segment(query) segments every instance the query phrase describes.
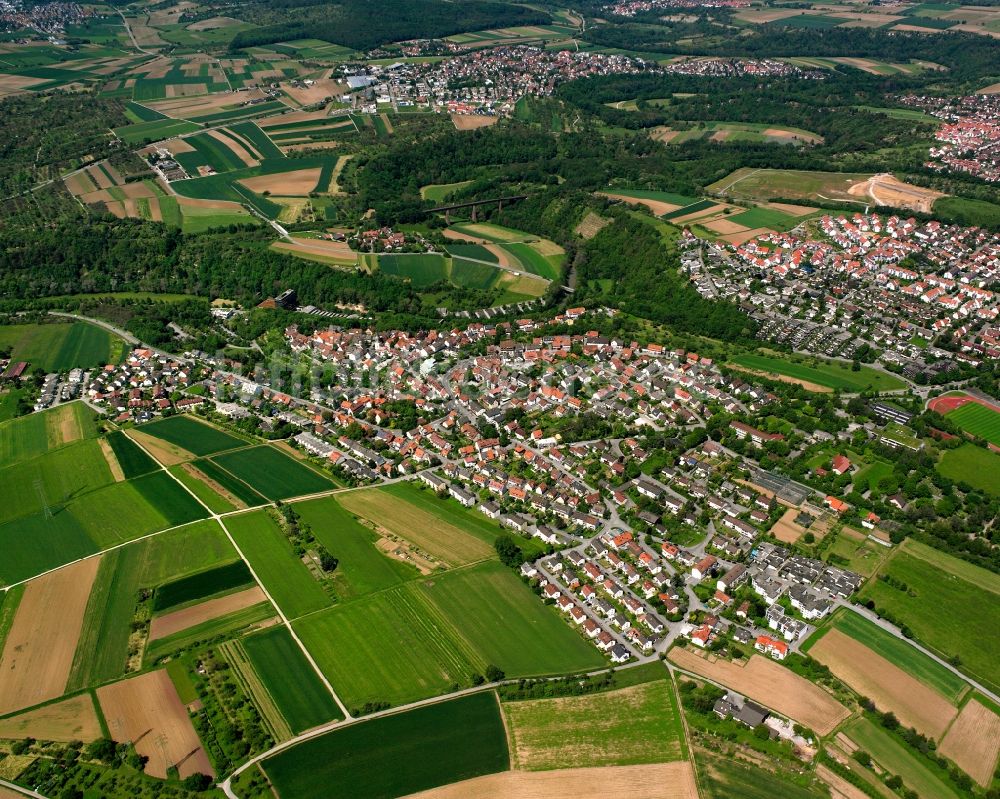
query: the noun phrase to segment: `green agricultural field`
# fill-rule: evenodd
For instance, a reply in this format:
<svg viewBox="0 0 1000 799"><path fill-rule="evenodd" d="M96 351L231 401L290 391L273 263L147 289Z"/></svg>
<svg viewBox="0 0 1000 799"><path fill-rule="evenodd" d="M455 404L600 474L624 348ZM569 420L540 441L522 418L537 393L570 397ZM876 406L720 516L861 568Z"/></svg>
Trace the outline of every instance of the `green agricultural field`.
<svg viewBox="0 0 1000 799"><path fill-rule="evenodd" d="M901 777L905 786L913 790L923 799L957 799L960 795L949 783L941 770L934 767L927 761L919 757L896 738L866 718L858 718L850 723L844 730L845 734L861 748L868 752L876 762L891 773Z"/></svg>
<svg viewBox="0 0 1000 799"><path fill-rule="evenodd" d="M757 370L774 373L848 392L859 392L867 390L886 391L905 388L905 385L898 377L864 366L858 371L853 371L850 365L810 358L807 363L794 363L784 359L753 354L745 354L733 357L732 362L740 366Z"/></svg>
<svg viewBox="0 0 1000 799"><path fill-rule="evenodd" d="M631 198L651 200L677 206L684 207L699 202L698 198L690 197L674 193L650 190L634 189L623 189L615 187L607 189L607 193L609 193Z"/></svg>
<svg viewBox="0 0 1000 799"><path fill-rule="evenodd" d="M793 774L785 770L774 772L751 766L731 758L723 757L700 748L695 754L695 762L699 777L699 785L706 799L784 799L824 799L830 795L829 789L807 772L803 774Z"/></svg>
<svg viewBox="0 0 1000 799"><path fill-rule="evenodd" d="M192 466L249 507L267 504L267 500L243 481L237 478L211 460L204 458L194 462Z"/></svg>
<svg viewBox="0 0 1000 799"><path fill-rule="evenodd" d="M0 584L9 584L27 579L77 559L96 553L99 549L71 513L62 511L49 518L40 512L18 518L0 525L0 551L4 555L0 560Z"/></svg>
<svg viewBox="0 0 1000 799"><path fill-rule="evenodd" d="M32 368L39 368L45 371L65 371L76 367L91 368L107 363L118 363L124 354L124 341L101 328L84 322L0 326L0 347L12 346L12 361L28 361Z"/></svg>
<svg viewBox="0 0 1000 799"><path fill-rule="evenodd" d="M758 228L767 228L779 231L791 229L798 223L798 218L791 215L774 209L762 207L757 207L725 218L729 221L751 229Z"/></svg>
<svg viewBox="0 0 1000 799"><path fill-rule="evenodd" d="M500 245L504 249L511 253L526 271L540 276L549 280L554 280L559 277L560 267L565 255L554 254L550 256L544 255L531 244L520 243L514 242Z"/></svg>
<svg viewBox="0 0 1000 799"><path fill-rule="evenodd" d="M241 643L254 670L294 734L332 720L342 718L342 713L333 698L285 627L277 626L243 639Z"/></svg>
<svg viewBox="0 0 1000 799"><path fill-rule="evenodd" d="M965 681L906 642L897 638L858 614L847 611L838 612L829 626L855 639L936 691L956 705L969 686ZM810 647L822 636L809 640Z"/></svg>
<svg viewBox="0 0 1000 799"><path fill-rule="evenodd" d="M512 570L494 560L467 568L420 580L419 589L455 627L485 662L497 665L508 675L513 677L549 675L600 668L606 663L596 648L575 632L557 612L541 603Z"/></svg>
<svg viewBox="0 0 1000 799"><path fill-rule="evenodd" d="M271 140L265 132L255 122L240 122L230 126L230 130L250 142L253 147L262 158L284 158L284 154Z"/></svg>
<svg viewBox="0 0 1000 799"><path fill-rule="evenodd" d="M622 689L570 697L510 702L503 704L511 741L513 768L534 771L582 767L619 766L680 760L687 756L684 734L674 692L666 670L661 668L663 678Z"/></svg>
<svg viewBox="0 0 1000 799"><path fill-rule="evenodd" d="M509 757L505 733L495 694L483 691L477 694L355 724L300 744L264 761L263 768L282 799L304 799L315 795L315 785L323 785L326 799L380 799L408 794L509 769Z"/></svg>
<svg viewBox="0 0 1000 799"><path fill-rule="evenodd" d="M450 281L455 286L484 290L488 290L500 284L509 274L495 267L485 264L456 257L451 260Z"/></svg>
<svg viewBox="0 0 1000 799"><path fill-rule="evenodd" d="M259 220L248 212L242 209L230 211L212 208L199 208L188 206L178 206L181 219L180 226L184 233L199 233L213 228L224 227L231 225L259 225ZM160 201L162 210L164 200L161 197Z"/></svg>
<svg viewBox="0 0 1000 799"><path fill-rule="evenodd" d="M1000 446L1000 413L989 407L973 402L969 402L948 413L947 418L952 421L960 428L993 444Z"/></svg>
<svg viewBox="0 0 1000 799"><path fill-rule="evenodd" d="M112 474L97 440L87 439L53 450L34 458L0 470L0 523L40 511L47 505L53 514L78 498L113 482Z"/></svg>
<svg viewBox="0 0 1000 799"><path fill-rule="evenodd" d="M87 406L80 402L74 402L0 423L0 468L35 458L76 439L86 439L96 436L95 413Z"/></svg>
<svg viewBox="0 0 1000 799"><path fill-rule="evenodd" d="M172 635L149 642L144 652L143 665L147 667L174 657L177 653L199 647L208 642L237 637L254 632L262 626L269 626L277 621L275 610L269 602L264 601L246 608L210 620L178 632Z"/></svg>
<svg viewBox="0 0 1000 799"><path fill-rule="evenodd" d="M415 288L425 288L438 282L447 281L448 277L448 263L446 257L440 254L398 254L380 255L377 259L379 271L388 275L408 279Z"/></svg>
<svg viewBox="0 0 1000 799"><path fill-rule="evenodd" d="M321 585L297 556L288 540L267 511L261 510L225 518L225 524L253 570L274 601L287 617L292 619L328 607L331 601Z"/></svg>
<svg viewBox="0 0 1000 799"><path fill-rule="evenodd" d="M168 470L205 505L214 513L225 513L236 510L236 506L228 500L223 497L204 482L190 474L181 466L174 466Z"/></svg>
<svg viewBox="0 0 1000 799"><path fill-rule="evenodd" d="M447 248L449 253L454 257L488 262L494 264L498 263L498 256L481 245L475 244L448 244Z"/></svg>
<svg viewBox="0 0 1000 799"><path fill-rule="evenodd" d="M420 191L421 198L435 202L442 202L448 199L451 195L467 186L471 185L474 181L468 180L453 183L443 184L433 184L422 187Z"/></svg>
<svg viewBox="0 0 1000 799"><path fill-rule="evenodd" d="M840 532L833 543L826 551L829 555L844 560L838 560L833 557L829 558L831 562L867 577L872 575L889 553L889 549L872 541L865 536L854 538L844 532Z"/></svg>
<svg viewBox="0 0 1000 799"><path fill-rule="evenodd" d="M118 678L124 673L134 608L138 591L142 588L153 588L192 573L204 570L233 560L237 555L220 526L214 521L206 520L105 553L92 589L67 689L75 690Z"/></svg>
<svg viewBox="0 0 1000 799"><path fill-rule="evenodd" d="M159 465L134 442L121 431L114 431L107 436L107 440L126 479L130 479L150 473L159 469Z"/></svg>
<svg viewBox="0 0 1000 799"><path fill-rule="evenodd" d="M189 174L197 175L199 166L210 166L217 173L243 169L247 166L239 156L223 142L216 138L205 133L200 133L186 137L185 142L195 149L189 152L177 153L175 158Z"/></svg>
<svg viewBox="0 0 1000 799"><path fill-rule="evenodd" d="M245 562L239 559L230 563L192 574L162 585L157 588L154 595L152 609L155 614L160 614L254 585L253 578Z"/></svg>
<svg viewBox="0 0 1000 799"><path fill-rule="evenodd" d="M598 652L571 629L552 609L543 605L511 571L495 562L486 562L473 567L404 584L302 619L295 628L349 708L376 701L401 704L446 691L453 684L467 684L473 673L482 673L490 662L498 666L510 677L556 674L600 668L605 662Z"/></svg>
<svg viewBox="0 0 1000 799"><path fill-rule="evenodd" d="M114 134L128 144L134 145L171 138L199 130L201 126L193 122L176 119L165 118L141 122L114 129Z"/></svg>
<svg viewBox="0 0 1000 799"><path fill-rule="evenodd" d="M936 216L946 221L967 226L978 226L995 227L1000 225L1000 204L987 201L962 197L945 196L935 200L932 210Z"/></svg>
<svg viewBox="0 0 1000 799"><path fill-rule="evenodd" d="M397 585L402 582L418 577L419 573L415 567L381 552L375 545L379 538L371 529L358 522L354 516L341 507L333 497L294 504L294 509L311 528L318 541L339 559L339 565L332 578L338 599L346 601Z"/></svg>
<svg viewBox="0 0 1000 799"><path fill-rule="evenodd" d="M208 455L246 445L245 441L210 425L196 420L189 416L175 416L143 425L139 429L144 433L168 442L198 456Z"/></svg>
<svg viewBox="0 0 1000 799"><path fill-rule="evenodd" d="M917 640L946 658L961 657L961 670L995 690L1000 687L1000 638L984 635L980 625L969 623L971 608L975 608L975 617L985 619L998 618L1000 613L1000 578L990 572L910 540L893 554L880 571L907 585L905 592L880 580L871 580L861 593L861 598L873 600L879 610L886 612L896 621L907 626Z"/></svg>
<svg viewBox="0 0 1000 799"><path fill-rule="evenodd" d="M1000 495L1000 455L970 443L954 449L945 450L936 468L943 475L959 483L964 483L994 495Z"/></svg>
<svg viewBox="0 0 1000 799"><path fill-rule="evenodd" d="M271 446L263 445L213 457L214 462L271 500L282 500L329 490L334 487L331 481L308 466Z"/></svg>

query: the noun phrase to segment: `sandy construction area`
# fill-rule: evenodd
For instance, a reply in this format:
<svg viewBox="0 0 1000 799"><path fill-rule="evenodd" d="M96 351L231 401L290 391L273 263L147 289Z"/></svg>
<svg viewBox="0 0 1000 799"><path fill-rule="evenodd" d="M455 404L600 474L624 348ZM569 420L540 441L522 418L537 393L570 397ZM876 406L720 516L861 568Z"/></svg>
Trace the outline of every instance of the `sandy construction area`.
<svg viewBox="0 0 1000 799"><path fill-rule="evenodd" d="M47 701L63 694L71 668L90 592L101 558L93 557L47 574L28 583L6 640L0 662L0 715Z"/></svg>
<svg viewBox="0 0 1000 799"><path fill-rule="evenodd" d="M957 709L935 691L922 683L897 666L854 639L835 629L831 629L809 651L810 656L829 667L834 674L859 693L872 699L880 710L891 710L904 725L913 727L922 733L938 740L957 713Z"/></svg>
<svg viewBox="0 0 1000 799"><path fill-rule="evenodd" d="M149 639L154 640L168 636L202 623L252 606L267 600L259 585L248 589L211 600L155 618L151 622Z"/></svg>
<svg viewBox="0 0 1000 799"><path fill-rule="evenodd" d="M543 799L604 799L627 796L631 799L697 799L698 794L690 761L660 764L567 769L542 772L526 772L512 771L489 775L409 795L407 799Z"/></svg>
<svg viewBox="0 0 1000 799"><path fill-rule="evenodd" d="M76 740L88 742L98 739L103 735L90 694L85 693L60 702L50 704L14 717L0 720L0 738L17 738L31 737L39 740L65 742Z"/></svg>
<svg viewBox="0 0 1000 799"><path fill-rule="evenodd" d="M852 185L847 192L853 196L868 197L874 201L876 205L886 205L894 207L908 208L923 213L930 213L934 202L946 194L931 189L915 186L901 182L890 174L880 174L873 176L866 181Z"/></svg>
<svg viewBox="0 0 1000 799"><path fill-rule="evenodd" d="M164 668L137 677L97 688L97 695L113 739L132 741L137 752L150 758L145 769L148 774L160 778L166 778L168 768L176 766L182 778L198 772L214 776L214 772L175 688Z"/></svg>
<svg viewBox="0 0 1000 799"><path fill-rule="evenodd" d="M824 690L786 668L759 654L754 654L744 666L728 661L703 657L687 649L673 648L669 655L670 661L690 672L701 675L747 696L755 701L812 729L820 735L827 735L840 723L849 716L849 711Z"/></svg>
<svg viewBox="0 0 1000 799"><path fill-rule="evenodd" d="M980 785L986 787L990 784L1000 753L1000 716L974 699L967 703L950 728L938 748L939 753L951 759Z"/></svg>
<svg viewBox="0 0 1000 799"><path fill-rule="evenodd" d="M493 126L498 122L499 118L494 116L459 114L450 114L451 118L456 129L461 131L470 130Z"/></svg>
<svg viewBox="0 0 1000 799"><path fill-rule="evenodd" d="M637 205L642 206L650 210L654 215L659 216L678 210L681 206L660 201L612 193L598 192L595 194L609 199L616 200L632 205Z"/></svg>
<svg viewBox="0 0 1000 799"><path fill-rule="evenodd" d="M323 169L318 167L275 174L264 175L238 180L239 183L254 192L261 193L266 191L275 196L306 196L311 192L315 190Z"/></svg>

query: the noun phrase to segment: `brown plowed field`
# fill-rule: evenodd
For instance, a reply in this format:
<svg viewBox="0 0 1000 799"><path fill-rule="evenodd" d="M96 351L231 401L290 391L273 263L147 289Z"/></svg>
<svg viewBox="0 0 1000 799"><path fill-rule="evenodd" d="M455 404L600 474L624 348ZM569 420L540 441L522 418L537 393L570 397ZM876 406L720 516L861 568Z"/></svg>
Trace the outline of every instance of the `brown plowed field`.
<svg viewBox="0 0 1000 799"><path fill-rule="evenodd" d="M951 759L983 787L989 787L1000 753L1000 716L974 699L967 703L941 742L939 753Z"/></svg>
<svg viewBox="0 0 1000 799"><path fill-rule="evenodd" d="M913 677L905 671L859 642L836 629L831 629L809 651L810 656L829 667L834 674L859 693L872 699L879 709L892 711L904 725L912 727L938 741L958 710L939 694Z"/></svg>
<svg viewBox="0 0 1000 799"><path fill-rule="evenodd" d="M197 772L214 776L214 772L190 721L187 711L165 669L161 669L96 689L98 698L113 738L133 742L136 752L149 758L145 769L148 774L165 779L168 767L177 766L181 779Z"/></svg>
<svg viewBox="0 0 1000 799"><path fill-rule="evenodd" d="M22 739L26 737L47 741L67 742L77 740L88 742L96 740L103 735L90 694L84 694L9 718L0 720L0 738Z"/></svg>
<svg viewBox="0 0 1000 799"><path fill-rule="evenodd" d="M266 191L275 196L306 196L316 188L322 172L322 168L311 168L281 173L265 175L239 180L238 182L252 191L262 193Z"/></svg>
<svg viewBox="0 0 1000 799"><path fill-rule="evenodd" d="M90 592L101 557L93 557L50 573L29 582L17 611L0 658L0 715L47 701L63 694L71 668Z"/></svg>
<svg viewBox="0 0 1000 799"><path fill-rule="evenodd" d="M541 772L509 771L477 778L409 795L406 799L606 799L626 796L630 799L699 799L691 763L683 761L664 764L567 769Z"/></svg>
<svg viewBox="0 0 1000 799"><path fill-rule="evenodd" d="M754 654L744 666L720 659L710 660L687 649L675 648L670 651L669 659L682 668L726 686L812 729L820 735L827 735L849 715L849 711L825 691L792 671L760 655Z"/></svg>
<svg viewBox="0 0 1000 799"><path fill-rule="evenodd" d="M204 602L152 619L149 640L155 640L189 628L201 623L220 617L265 601L266 597L259 586Z"/></svg>
<svg viewBox="0 0 1000 799"><path fill-rule="evenodd" d="M250 150L242 144L239 138L234 135L226 135L218 130L208 130L207 134L228 149L248 167L258 166L260 162Z"/></svg>
<svg viewBox="0 0 1000 799"><path fill-rule="evenodd" d="M643 206L650 210L654 215L659 216L678 210L681 206L660 201L650 199L635 197L619 194L603 192L598 192L595 194L609 199L621 201L631 205L636 205Z"/></svg>

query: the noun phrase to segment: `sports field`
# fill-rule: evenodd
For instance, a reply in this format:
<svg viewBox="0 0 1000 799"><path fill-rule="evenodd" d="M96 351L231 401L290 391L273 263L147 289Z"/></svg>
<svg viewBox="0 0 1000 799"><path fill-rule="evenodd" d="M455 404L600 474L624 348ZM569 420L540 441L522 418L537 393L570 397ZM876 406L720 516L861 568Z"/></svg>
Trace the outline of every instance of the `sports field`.
<svg viewBox="0 0 1000 799"><path fill-rule="evenodd" d="M342 716L335 701L285 627L277 626L242 639L241 644L258 678L294 734Z"/></svg>
<svg viewBox="0 0 1000 799"><path fill-rule="evenodd" d="M617 690L586 695L503 703L503 709L510 735L512 767L525 770L545 770L586 766L623 765L681 760L686 755L680 718L672 686L664 671L664 678Z"/></svg>
<svg viewBox="0 0 1000 799"><path fill-rule="evenodd" d="M143 433L165 441L198 456L208 455L246 445L245 441L206 423L197 420L189 416L176 416L152 422L139 428Z"/></svg>
<svg viewBox="0 0 1000 799"><path fill-rule="evenodd" d="M964 483L994 495L1000 495L1000 455L968 442L955 449L948 449L943 452L936 468L943 475L959 483Z"/></svg>
<svg viewBox="0 0 1000 799"><path fill-rule="evenodd" d="M297 556L285 535L267 511L262 510L226 517L225 524L265 588L288 618L294 618L327 607L331 601L321 585Z"/></svg>
<svg viewBox="0 0 1000 799"><path fill-rule="evenodd" d="M471 568L415 581L306 617L295 625L298 632L349 708L378 700L399 704L440 693L454 684L466 684L474 673L482 673L490 662L498 666L510 677L568 673L603 667L605 661L598 651L570 628L551 608L543 606L509 569L492 560Z"/></svg>
<svg viewBox="0 0 1000 799"><path fill-rule="evenodd" d="M268 445L262 445L216 456L212 459L215 463L271 500L282 500L297 496L302 496L332 489L334 485L331 481L308 466Z"/></svg>
<svg viewBox="0 0 1000 799"><path fill-rule="evenodd" d="M491 691L482 693L352 725L298 745L264 761L263 767L281 799L306 799L315 795L316 785L323 785L326 799L372 799L405 795L438 786L509 769L509 757L503 723L495 695Z"/></svg>
<svg viewBox="0 0 1000 799"><path fill-rule="evenodd" d="M868 390L887 391L905 388L905 384L897 377L862 365L859 371L853 371L850 365L810 358L808 363L794 363L784 359L760 355L745 354L733 357L732 362L740 366L768 373L775 373L829 388L851 392L858 392Z"/></svg>
<svg viewBox="0 0 1000 799"><path fill-rule="evenodd" d="M233 561L237 554L216 522L206 520L105 553L91 591L67 689L78 689L116 678L123 674L128 656L130 629L138 591L142 588L155 588L191 574Z"/></svg>
<svg viewBox="0 0 1000 799"><path fill-rule="evenodd" d="M969 402L947 414L947 418L952 421L960 428L967 431L996 445L1000 446L1000 412L979 403Z"/></svg>
<svg viewBox="0 0 1000 799"><path fill-rule="evenodd" d="M975 608L975 618L992 619L1000 617L1000 578L990 572L908 539L892 556L880 570L907 585L907 591L902 591L880 580L871 580L861 592L862 599L873 599L877 608L886 610L894 619L908 627L917 640L947 658L961 656L960 669L995 690L1000 684L1000 640L996 636L984 635L981 625L970 622L970 608Z"/></svg>

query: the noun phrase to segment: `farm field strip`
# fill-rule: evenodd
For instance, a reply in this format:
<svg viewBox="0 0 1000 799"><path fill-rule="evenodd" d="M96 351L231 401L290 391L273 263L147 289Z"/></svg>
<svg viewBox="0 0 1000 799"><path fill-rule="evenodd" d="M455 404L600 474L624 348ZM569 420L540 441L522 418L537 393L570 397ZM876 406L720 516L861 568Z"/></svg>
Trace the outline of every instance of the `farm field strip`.
<svg viewBox="0 0 1000 799"><path fill-rule="evenodd" d="M151 622L148 640L152 641L170 636L204 623L253 606L267 600L263 592L256 584L254 587L203 602L156 617Z"/></svg>
<svg viewBox="0 0 1000 799"><path fill-rule="evenodd" d="M9 717L0 720L0 738L19 739L30 737L35 739L68 743L75 740L88 743L102 737L101 725L96 713L91 694L87 692Z"/></svg>
<svg viewBox="0 0 1000 799"><path fill-rule="evenodd" d="M941 742L938 750L940 754L951 759L981 786L988 787L993 777L1000 754L1000 715L974 698L967 702Z"/></svg>

